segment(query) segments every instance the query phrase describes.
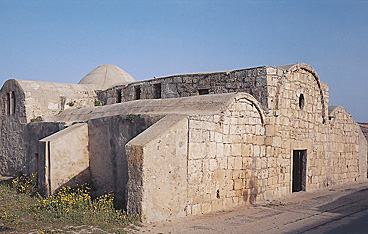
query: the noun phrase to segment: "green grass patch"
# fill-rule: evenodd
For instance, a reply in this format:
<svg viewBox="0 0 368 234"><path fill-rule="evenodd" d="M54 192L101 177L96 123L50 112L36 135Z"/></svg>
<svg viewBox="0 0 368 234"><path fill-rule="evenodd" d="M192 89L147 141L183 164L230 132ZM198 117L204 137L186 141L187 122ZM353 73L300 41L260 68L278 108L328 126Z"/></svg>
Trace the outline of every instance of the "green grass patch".
<svg viewBox="0 0 368 234"><path fill-rule="evenodd" d="M84 230L89 233L99 233L103 232L112 233L125 233L124 228L130 225L137 225L140 217L127 215L124 211L115 209L113 205L114 198L113 194L108 194L92 199L90 193L90 189L86 184L77 188L64 187L54 194L50 196L44 197L40 196L37 191L32 189L38 179L35 175L27 176L24 175L11 181L0 181L0 224L3 224L1 231L25 232L44 233L66 233L74 229L79 231Z"/></svg>

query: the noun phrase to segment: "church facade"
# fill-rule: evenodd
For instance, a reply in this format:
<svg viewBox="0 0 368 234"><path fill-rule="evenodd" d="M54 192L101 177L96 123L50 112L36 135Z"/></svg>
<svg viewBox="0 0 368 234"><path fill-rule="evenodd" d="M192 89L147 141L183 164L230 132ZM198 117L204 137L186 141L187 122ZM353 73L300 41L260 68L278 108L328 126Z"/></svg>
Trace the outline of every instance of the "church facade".
<svg viewBox="0 0 368 234"><path fill-rule="evenodd" d="M130 75L114 65L102 65L88 74L77 84L68 84L19 80L7 80L0 91L0 137L1 141L0 158L0 173L4 175L15 175L19 173L38 173L40 190L45 194L51 194L66 185L72 185L88 182L92 184L97 194L114 193L118 204L132 214L140 214L143 221L155 221L222 210L260 201L272 200L296 192L314 190L337 184L367 179L367 142L360 128L349 113L342 106L328 106L329 98L328 85L322 82L316 72L311 66L302 63L275 67L267 66L227 71L197 73L176 75L140 81L135 81Z"/></svg>

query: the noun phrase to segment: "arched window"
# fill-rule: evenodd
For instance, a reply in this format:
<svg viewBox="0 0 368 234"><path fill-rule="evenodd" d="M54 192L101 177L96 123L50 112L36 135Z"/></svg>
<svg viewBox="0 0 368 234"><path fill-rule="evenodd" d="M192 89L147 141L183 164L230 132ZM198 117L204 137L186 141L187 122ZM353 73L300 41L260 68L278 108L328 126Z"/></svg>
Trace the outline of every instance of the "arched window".
<svg viewBox="0 0 368 234"><path fill-rule="evenodd" d="M305 104L304 95L302 94L300 94L299 101L299 106L302 111L303 109Z"/></svg>
<svg viewBox="0 0 368 234"><path fill-rule="evenodd" d="M6 108L8 116L9 115L11 115L15 113L15 109L16 105L14 92L10 91L12 92L7 93L7 103Z"/></svg>

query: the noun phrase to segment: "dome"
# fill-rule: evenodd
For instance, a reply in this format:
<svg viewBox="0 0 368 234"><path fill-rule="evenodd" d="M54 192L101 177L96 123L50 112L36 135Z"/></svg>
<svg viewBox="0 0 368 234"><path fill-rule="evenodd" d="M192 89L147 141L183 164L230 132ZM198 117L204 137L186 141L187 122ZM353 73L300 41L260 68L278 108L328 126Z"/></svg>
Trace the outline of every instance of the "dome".
<svg viewBox="0 0 368 234"><path fill-rule="evenodd" d="M106 64L100 66L96 68L85 76L78 84L86 84L84 85L90 84L95 85L96 88L102 90L107 89L116 85L125 84L130 83L135 81L133 77L131 76L126 72L120 68L114 65L110 64Z"/></svg>

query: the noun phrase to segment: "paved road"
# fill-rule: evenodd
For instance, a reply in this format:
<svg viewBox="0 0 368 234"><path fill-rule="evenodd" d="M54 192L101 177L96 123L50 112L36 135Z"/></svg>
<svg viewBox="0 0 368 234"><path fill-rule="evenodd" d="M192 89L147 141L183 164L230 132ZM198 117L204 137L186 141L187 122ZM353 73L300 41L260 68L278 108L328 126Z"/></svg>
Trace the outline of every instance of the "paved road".
<svg viewBox="0 0 368 234"><path fill-rule="evenodd" d="M241 233L262 233L266 234L285 233L368 233L368 181L364 181L327 188L316 192L304 192L294 193L275 202L246 206L234 210L223 212L218 212L200 216L192 216L170 221L147 224L135 231L135 233Z"/></svg>

